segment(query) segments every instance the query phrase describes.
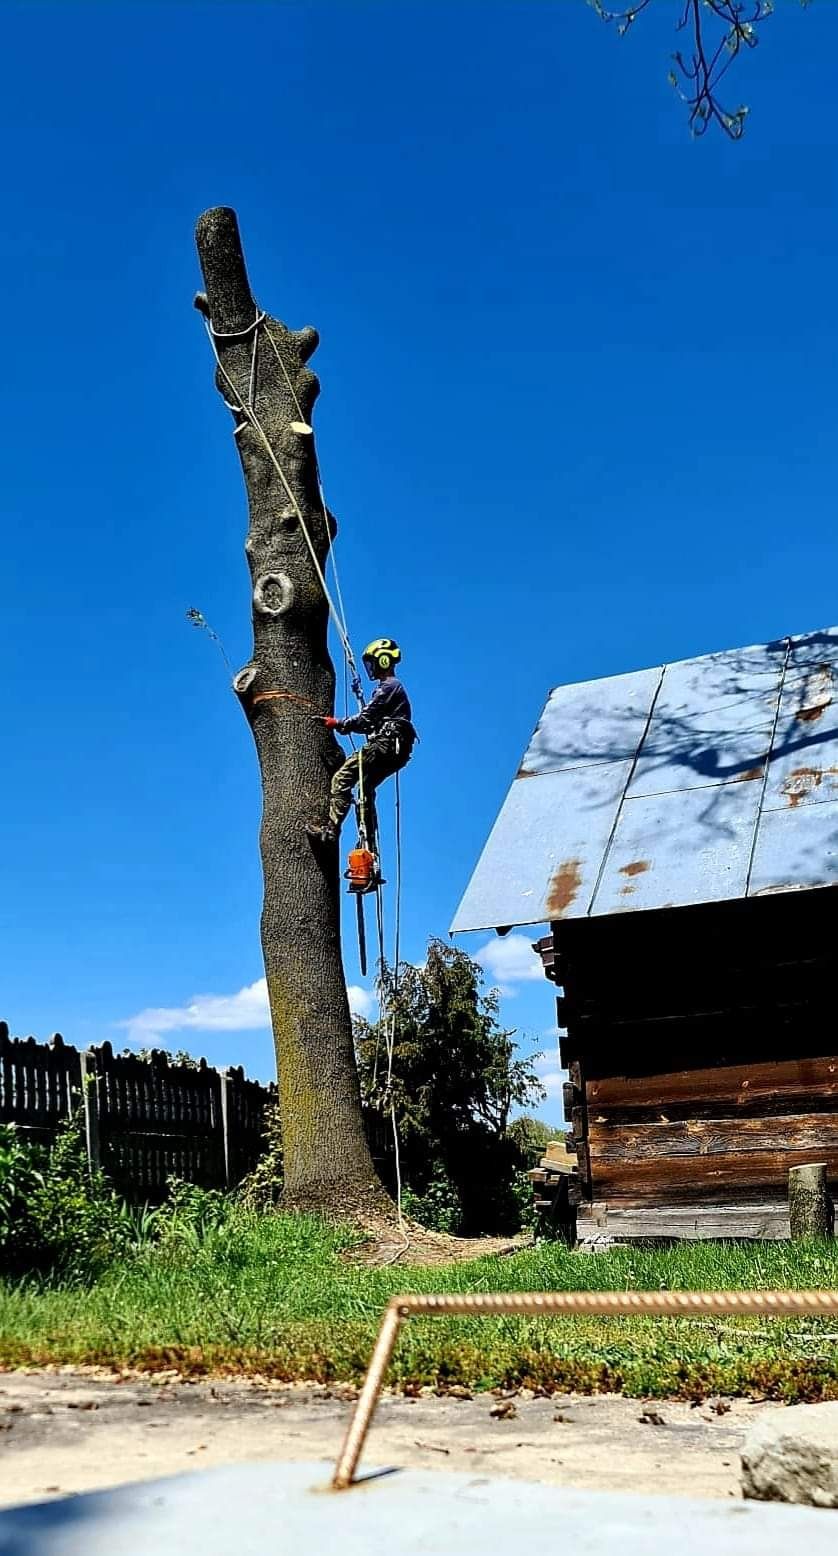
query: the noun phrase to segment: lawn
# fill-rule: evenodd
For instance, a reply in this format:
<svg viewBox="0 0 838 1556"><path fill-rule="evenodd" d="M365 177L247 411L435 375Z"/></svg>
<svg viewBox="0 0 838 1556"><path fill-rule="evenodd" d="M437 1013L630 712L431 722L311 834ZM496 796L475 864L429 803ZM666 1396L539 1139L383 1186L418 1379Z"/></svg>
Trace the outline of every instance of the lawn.
<svg viewBox="0 0 838 1556"><path fill-rule="evenodd" d="M401 1291L838 1287L838 1244L684 1245L662 1251L624 1248L583 1256L551 1243L507 1257L444 1266L371 1268L351 1262L352 1235L313 1218L257 1215L237 1209L221 1226L161 1245L145 1245L90 1284L0 1283L0 1367L68 1363L149 1369L176 1368L188 1375L215 1373L259 1374L285 1380L359 1381L366 1365L382 1308L390 1296ZM533 1387L697 1398L722 1393L789 1399L838 1398L838 1346L834 1320L603 1318L410 1320L401 1337L390 1377L395 1386Z"/></svg>

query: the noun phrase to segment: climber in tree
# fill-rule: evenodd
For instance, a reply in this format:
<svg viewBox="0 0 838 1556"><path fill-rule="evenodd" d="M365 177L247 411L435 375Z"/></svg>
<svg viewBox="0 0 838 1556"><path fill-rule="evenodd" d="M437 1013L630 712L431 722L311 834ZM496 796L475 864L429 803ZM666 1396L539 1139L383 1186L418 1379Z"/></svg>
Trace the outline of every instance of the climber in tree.
<svg viewBox="0 0 838 1556"><path fill-rule="evenodd" d="M401 649L391 638L380 638L370 643L364 651L363 662L368 675L378 686L368 706L355 715L344 719L325 718L325 726L342 734L360 733L367 737L365 747L350 756L336 772L332 780L328 821L326 825L308 824L306 830L313 839L326 843L335 842L352 803L353 792L362 777L359 795L363 803L361 824L368 846L374 849L377 829L374 792L384 780L403 768L410 759L416 739L410 702L404 687L393 673L393 668L401 659Z"/></svg>

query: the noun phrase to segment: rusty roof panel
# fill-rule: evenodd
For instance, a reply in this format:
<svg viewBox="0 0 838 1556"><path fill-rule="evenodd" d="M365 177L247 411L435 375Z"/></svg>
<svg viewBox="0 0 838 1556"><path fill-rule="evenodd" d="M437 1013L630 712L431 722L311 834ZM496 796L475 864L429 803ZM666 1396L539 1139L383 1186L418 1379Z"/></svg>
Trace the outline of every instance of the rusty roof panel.
<svg viewBox="0 0 838 1556"><path fill-rule="evenodd" d="M771 729L775 719L777 710L778 683L766 691L761 691L748 698L733 696L709 708L677 714L664 712L660 706L660 698L656 701L655 714L643 743L643 755L652 750L670 750L674 743L692 742L698 747L710 740L755 729Z"/></svg>
<svg viewBox="0 0 838 1556"><path fill-rule="evenodd" d="M802 806L798 809L785 808L763 814L757 836L749 889L749 896L826 885L838 885L838 798L830 802Z"/></svg>
<svg viewBox="0 0 838 1556"><path fill-rule="evenodd" d="M778 641L553 690L455 918L454 932L741 897L758 892L838 883L838 631L837 627Z"/></svg>
<svg viewBox="0 0 838 1556"><path fill-rule="evenodd" d="M743 718L748 718L748 709L757 706L760 698L770 697L779 687L786 655L786 642L714 654L665 666L664 681L656 705L656 717L664 728L667 721L693 717L702 711L723 709L740 710Z"/></svg>
<svg viewBox="0 0 838 1556"><path fill-rule="evenodd" d="M687 789L625 801L590 912L597 915L633 910L683 906L699 901L710 902L744 895L761 789L758 782Z"/></svg>
<svg viewBox="0 0 838 1556"><path fill-rule="evenodd" d="M831 627L824 630L792 637L790 641L790 658L795 666L815 666L822 663L838 664L838 627Z"/></svg>
<svg viewBox="0 0 838 1556"><path fill-rule="evenodd" d="M521 766L521 776L529 776L576 767L632 758L643 735L660 677L659 669L555 688L550 694Z"/></svg>
<svg viewBox="0 0 838 1556"><path fill-rule="evenodd" d="M451 931L531 924L587 913L618 805L630 771L630 762L623 761L517 779L512 786L484 850L484 854L460 906ZM496 871L494 861L504 859L504 871Z"/></svg>
<svg viewBox="0 0 838 1556"><path fill-rule="evenodd" d="M799 723L794 714L778 722L770 761L763 808L767 811L838 799L838 703L818 711L822 714L816 722Z"/></svg>
<svg viewBox="0 0 838 1556"><path fill-rule="evenodd" d="M762 778L771 743L771 725L761 729L725 734L713 738L703 734L688 740L680 740L669 748L647 749L645 742L626 793L629 798L702 788L715 785L747 782Z"/></svg>
<svg viewBox="0 0 838 1556"><path fill-rule="evenodd" d="M784 682L780 706L781 716L793 718L798 725L816 723L823 717L824 711L838 701L838 666L825 662L799 669L791 663Z"/></svg>

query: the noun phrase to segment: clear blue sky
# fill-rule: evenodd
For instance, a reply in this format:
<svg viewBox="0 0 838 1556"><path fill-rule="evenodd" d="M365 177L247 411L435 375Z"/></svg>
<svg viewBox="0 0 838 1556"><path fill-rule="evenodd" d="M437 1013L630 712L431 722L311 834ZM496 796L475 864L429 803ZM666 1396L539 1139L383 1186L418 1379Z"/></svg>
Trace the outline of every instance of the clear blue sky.
<svg viewBox="0 0 838 1556"><path fill-rule="evenodd" d="M838 7L781 1L756 53L740 63L730 95L753 108L745 141L693 143L666 77L674 6L660 0L622 43L581 0L159 4L51 3L3 4L2 413L2 698L0 1012L18 1033L60 1030L78 1044L157 1031L165 1042L270 1074L271 1040L258 1027L259 942L258 779L250 738L212 646L184 623L185 608L199 605L240 664L250 652L244 497L227 416L213 390L207 344L190 299L199 281L191 228L202 207L227 202L238 209L259 300L294 326L315 322L322 334L317 434L329 501L340 520L339 561L355 642L386 632L401 639L422 742L405 782L405 954L418 960L429 933L443 934L550 686L813 628L836 621L838 130L834 108ZM549 986L511 969L507 1017L537 1035L554 1019ZM198 994L218 997L189 1016L133 1019L150 1009L180 1011Z"/></svg>

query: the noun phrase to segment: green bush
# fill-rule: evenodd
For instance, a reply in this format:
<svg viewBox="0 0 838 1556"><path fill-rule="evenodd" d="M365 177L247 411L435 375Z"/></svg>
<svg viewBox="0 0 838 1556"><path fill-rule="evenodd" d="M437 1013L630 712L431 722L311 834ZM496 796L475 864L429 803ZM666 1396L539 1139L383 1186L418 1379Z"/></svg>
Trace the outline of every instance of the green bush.
<svg viewBox="0 0 838 1556"><path fill-rule="evenodd" d="M547 1125L543 1120L527 1115L520 1115L511 1122L507 1129L507 1137L512 1140L527 1166L536 1168L545 1152L548 1144L564 1132Z"/></svg>
<svg viewBox="0 0 838 1556"><path fill-rule="evenodd" d="M268 1211L276 1206L282 1193L284 1181L284 1171L281 1120L279 1104L275 1103L267 1107L264 1114L265 1152L253 1170L240 1184L237 1191L237 1197L240 1203L250 1209L258 1211Z"/></svg>
<svg viewBox="0 0 838 1556"><path fill-rule="evenodd" d="M46 1160L45 1153L24 1141L14 1126L0 1126L0 1267L4 1269L16 1269L27 1262L29 1255L28 1245L32 1230L29 1220L28 1206L36 1192L44 1184L43 1169Z"/></svg>
<svg viewBox="0 0 838 1556"><path fill-rule="evenodd" d="M148 1240L159 1244L163 1252L180 1256L203 1245L210 1235L230 1227L235 1205L230 1196L221 1191L206 1189L182 1180L171 1178L168 1182L168 1196L164 1203L151 1212L148 1218Z"/></svg>
<svg viewBox="0 0 838 1556"><path fill-rule="evenodd" d="M411 1190L412 1213L427 1224L466 1235L515 1233L520 1227L519 1204L515 1189L515 1172L529 1164L526 1151L516 1143L512 1112L540 1100L545 1094L534 1067L536 1055L525 1055L511 1030L500 1026L498 991L484 989L482 969L459 949L432 938L422 967L402 962L397 972L382 965L378 979L385 1012L374 1025L356 1018L354 1032L362 1094L367 1107L389 1125L393 1114L398 1128L402 1182ZM392 1162L385 1161L382 1171L392 1193Z"/></svg>
<svg viewBox="0 0 838 1556"><path fill-rule="evenodd" d="M514 1174L511 1186L511 1193L517 1208L519 1227L524 1231L535 1232L538 1225L539 1215L535 1205L535 1194L533 1185L526 1169L520 1169Z"/></svg>
<svg viewBox="0 0 838 1556"><path fill-rule="evenodd" d="M101 1172L89 1170L79 1119L75 1117L62 1125L50 1151L24 1140L12 1125L0 1128L0 1266L7 1274L47 1274L69 1281L91 1281L136 1241L135 1217L115 1195Z"/></svg>
<svg viewBox="0 0 838 1556"><path fill-rule="evenodd" d="M462 1206L457 1190L441 1166L437 1164L432 1171L424 1192L419 1194L407 1187L402 1193L402 1207L405 1215L431 1230L454 1234L459 1231L462 1220Z"/></svg>

